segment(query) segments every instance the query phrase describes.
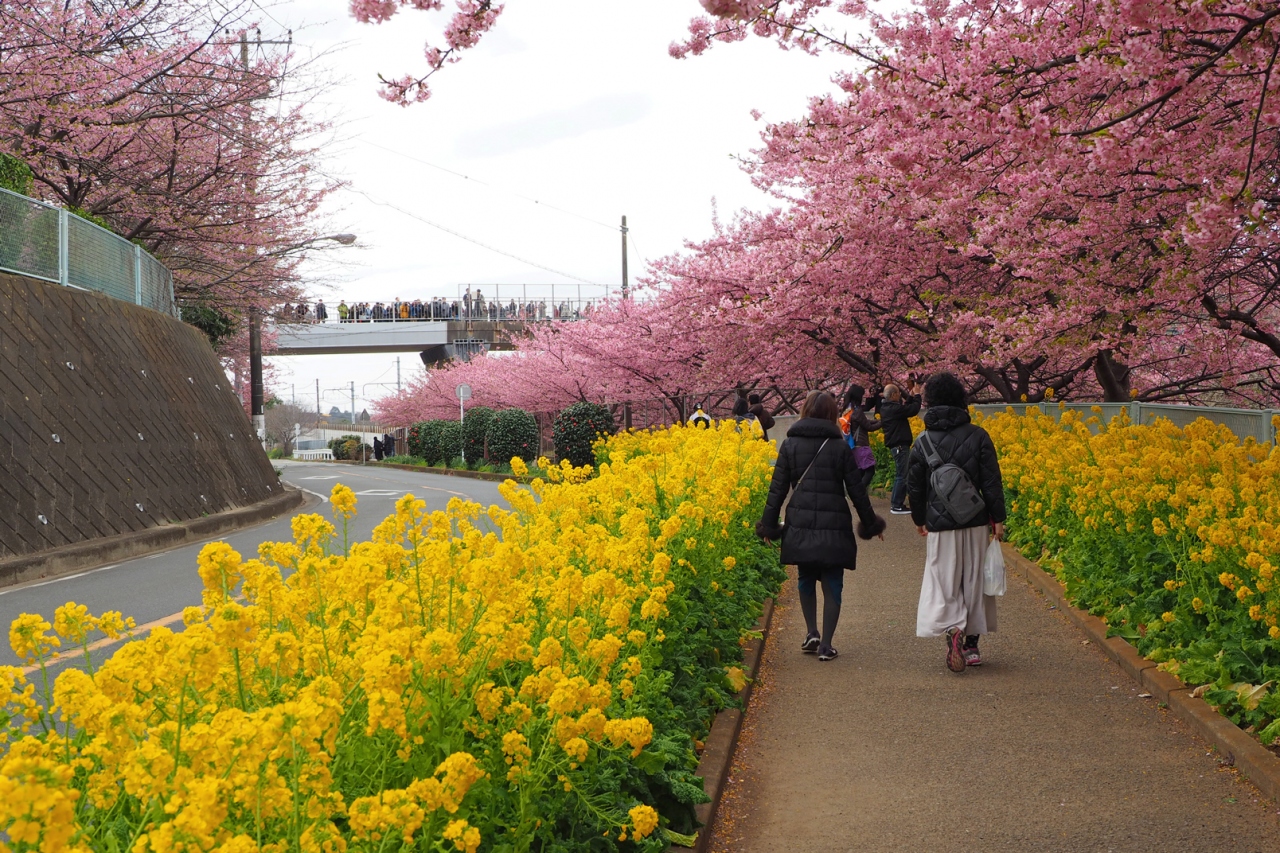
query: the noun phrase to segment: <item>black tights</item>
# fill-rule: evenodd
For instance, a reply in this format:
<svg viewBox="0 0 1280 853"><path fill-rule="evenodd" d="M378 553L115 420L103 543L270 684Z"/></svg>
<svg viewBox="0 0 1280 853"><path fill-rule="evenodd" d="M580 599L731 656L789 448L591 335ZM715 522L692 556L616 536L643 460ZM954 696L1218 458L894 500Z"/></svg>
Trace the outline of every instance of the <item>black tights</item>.
<svg viewBox="0 0 1280 853"><path fill-rule="evenodd" d="M817 634L817 583L821 583L823 591L823 616L821 638L821 645L830 648L840 615L844 575L844 568L809 564L803 564L798 567L798 595L808 635Z"/></svg>

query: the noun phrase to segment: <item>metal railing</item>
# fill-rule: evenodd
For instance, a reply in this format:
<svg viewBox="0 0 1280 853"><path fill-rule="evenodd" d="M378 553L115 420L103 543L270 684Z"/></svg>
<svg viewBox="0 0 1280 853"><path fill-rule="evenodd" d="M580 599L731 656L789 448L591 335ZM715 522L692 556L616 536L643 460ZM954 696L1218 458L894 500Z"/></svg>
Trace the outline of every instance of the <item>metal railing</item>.
<svg viewBox="0 0 1280 853"><path fill-rule="evenodd" d="M587 318L598 300L555 299L538 297L524 302L477 301L432 299L381 303L359 302L348 304L344 300L336 304L319 302L307 305L287 306L273 315L277 323L309 325L340 323L380 323L474 321L515 322L573 321ZM346 318L342 316L342 306L346 307Z"/></svg>
<svg viewBox="0 0 1280 853"><path fill-rule="evenodd" d="M0 271L6 271L79 289L97 292L177 317L171 272L140 247L68 211L0 188Z"/></svg>
<svg viewBox="0 0 1280 853"><path fill-rule="evenodd" d="M1201 417L1229 428L1240 439L1252 438L1259 443L1274 444L1278 434L1271 420L1280 410L1250 410L1225 407L1145 403L1135 401L1130 403L1087 403L1083 402L1028 404L979 404L970 407L988 416L1011 410L1018 414L1025 414L1028 408L1038 408L1043 414L1056 418L1064 411L1075 411L1087 418L1096 416L1104 424L1127 411L1130 422L1136 424L1150 424L1158 418L1166 418L1176 426L1184 427Z"/></svg>

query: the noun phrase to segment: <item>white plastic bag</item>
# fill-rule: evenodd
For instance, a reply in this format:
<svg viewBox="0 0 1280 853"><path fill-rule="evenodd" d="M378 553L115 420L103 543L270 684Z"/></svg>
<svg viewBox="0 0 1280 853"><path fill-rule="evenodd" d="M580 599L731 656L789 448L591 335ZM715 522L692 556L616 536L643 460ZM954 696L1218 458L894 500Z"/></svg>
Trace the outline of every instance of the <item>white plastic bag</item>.
<svg viewBox="0 0 1280 853"><path fill-rule="evenodd" d="M1005 568L1000 541L992 538L985 555L983 565L983 594L989 596L1003 596L1006 591L1006 583Z"/></svg>

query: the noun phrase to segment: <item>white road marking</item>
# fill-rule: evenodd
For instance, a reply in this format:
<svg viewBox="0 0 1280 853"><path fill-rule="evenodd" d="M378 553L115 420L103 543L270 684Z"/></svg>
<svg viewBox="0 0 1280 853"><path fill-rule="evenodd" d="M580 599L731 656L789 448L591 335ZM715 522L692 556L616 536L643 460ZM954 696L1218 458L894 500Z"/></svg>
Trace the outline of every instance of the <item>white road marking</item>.
<svg viewBox="0 0 1280 853"><path fill-rule="evenodd" d="M298 479L310 481L312 480L323 481L340 479L341 476L333 475L331 476L315 476L298 478Z"/></svg>
<svg viewBox="0 0 1280 853"><path fill-rule="evenodd" d="M403 491L388 490L382 489L372 489L356 492L355 494L359 496L394 496L408 494L407 490Z"/></svg>
<svg viewBox="0 0 1280 853"><path fill-rule="evenodd" d="M71 580L115 568L122 564L112 564L86 571L54 578L41 582L25 584L24 585L0 589L0 596L6 595L10 593L17 592Z"/></svg>

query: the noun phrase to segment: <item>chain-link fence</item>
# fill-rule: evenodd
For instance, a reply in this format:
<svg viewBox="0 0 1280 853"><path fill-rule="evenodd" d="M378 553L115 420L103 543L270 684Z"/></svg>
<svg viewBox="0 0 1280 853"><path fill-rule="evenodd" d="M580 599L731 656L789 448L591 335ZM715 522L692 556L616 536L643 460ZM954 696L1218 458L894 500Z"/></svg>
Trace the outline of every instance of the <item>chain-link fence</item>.
<svg viewBox="0 0 1280 853"><path fill-rule="evenodd" d="M172 275L156 259L136 245L74 214L0 188L0 270L101 293L174 316L178 314L174 299Z"/></svg>

